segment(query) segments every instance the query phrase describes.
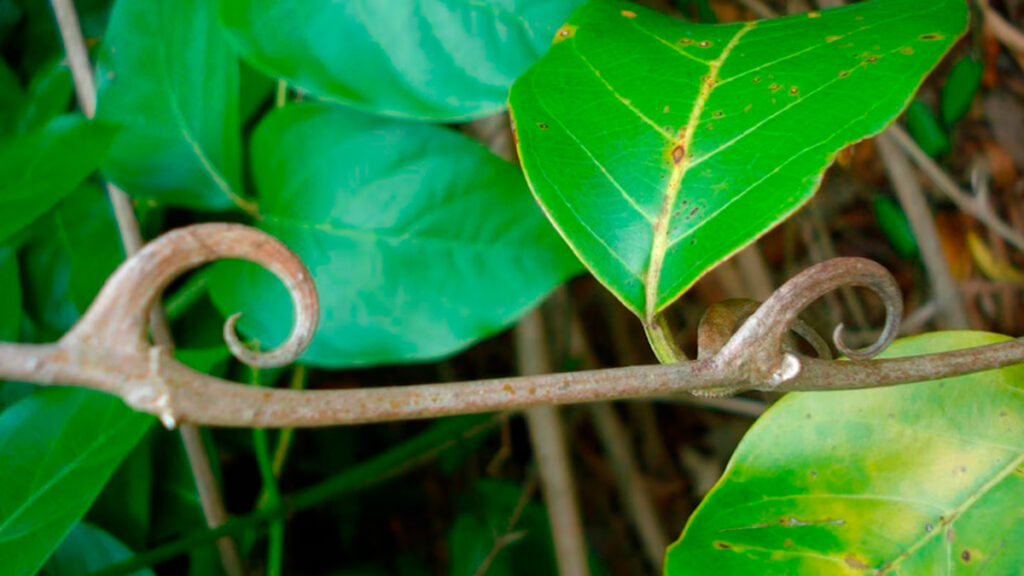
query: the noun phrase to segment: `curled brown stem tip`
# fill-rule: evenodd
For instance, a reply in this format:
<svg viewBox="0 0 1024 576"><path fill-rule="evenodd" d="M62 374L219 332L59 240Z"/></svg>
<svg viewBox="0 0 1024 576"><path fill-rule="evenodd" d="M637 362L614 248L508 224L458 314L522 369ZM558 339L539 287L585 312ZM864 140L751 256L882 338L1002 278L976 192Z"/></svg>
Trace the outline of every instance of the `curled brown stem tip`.
<svg viewBox="0 0 1024 576"><path fill-rule="evenodd" d="M287 339L276 349L266 352L255 352L245 347L236 335L235 328L239 313L229 318L224 327L225 341L232 353L242 362L257 367L271 367L284 365L296 360L309 345L316 330L319 314L319 305L316 287L307 269L298 257L279 241L267 234L254 228L236 224L211 223L189 226L172 231L147 244L144 249L128 260L111 276L82 319L61 341L66 344L78 342L96 345L115 345L126 350L143 351L151 346L146 337L150 309L171 282L186 271L215 260L232 258L252 261L268 269L285 284L293 303L293 327Z"/></svg>
<svg viewBox="0 0 1024 576"><path fill-rule="evenodd" d="M796 377L802 368L799 359L783 350L784 337L798 319L798 315L809 305L826 294L843 286L858 286L870 289L882 299L886 310L885 326L879 338L870 346L861 350L850 349L842 338L842 325L838 326L833 338L839 351L852 359L869 359L884 350L896 337L902 313L902 297L895 279L880 264L861 258L836 258L813 266L794 277L780 288L752 314L722 347L719 355L724 362L737 362L744 365L747 378L753 382L759 381L771 386Z"/></svg>

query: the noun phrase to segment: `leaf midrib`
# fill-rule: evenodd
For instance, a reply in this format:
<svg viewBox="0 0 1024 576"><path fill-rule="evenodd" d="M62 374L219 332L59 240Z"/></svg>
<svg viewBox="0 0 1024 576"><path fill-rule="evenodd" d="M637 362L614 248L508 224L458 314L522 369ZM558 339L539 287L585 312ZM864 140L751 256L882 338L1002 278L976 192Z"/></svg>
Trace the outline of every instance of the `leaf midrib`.
<svg viewBox="0 0 1024 576"><path fill-rule="evenodd" d="M666 254L670 220L675 202L690 164L687 160L697 126L707 103L715 87L721 67L725 63L740 40L749 32L757 27L757 21L746 23L736 32L718 57L709 64L709 71L691 110L683 137L676 145L682 149L682 157L674 160L673 168L667 186L663 193L663 201L661 211L654 224L652 242L645 282L645 310L647 323L653 322L658 312L658 291L661 272Z"/></svg>

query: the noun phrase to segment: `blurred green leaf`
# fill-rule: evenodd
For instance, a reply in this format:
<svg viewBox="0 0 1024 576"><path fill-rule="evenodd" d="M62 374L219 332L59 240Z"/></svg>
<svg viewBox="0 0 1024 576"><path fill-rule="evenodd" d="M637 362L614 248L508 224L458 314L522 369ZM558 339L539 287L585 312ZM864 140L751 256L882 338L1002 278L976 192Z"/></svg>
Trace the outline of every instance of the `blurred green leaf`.
<svg viewBox="0 0 1024 576"><path fill-rule="evenodd" d="M12 34L11 43L17 46L20 57L19 71L26 77L49 61L63 57L63 48L56 21L50 2L45 0L13 0L23 15L16 34ZM101 37L106 26L113 0L74 0L83 34L87 42Z"/></svg>
<svg viewBox="0 0 1024 576"><path fill-rule="evenodd" d="M107 278L123 259L123 251L113 214L104 192L96 185L89 183L67 198L33 227L31 240L22 248L23 282L27 312L37 322L41 340L53 340L63 334L87 308Z"/></svg>
<svg viewBox="0 0 1024 576"><path fill-rule="evenodd" d="M951 127L964 118L969 111L974 98L980 90L984 71L984 63L972 55L968 55L959 59L952 67L941 92L941 108L943 120L946 126Z"/></svg>
<svg viewBox="0 0 1024 576"><path fill-rule="evenodd" d="M275 92L277 85L277 81L258 70L243 62L240 68L240 111L241 125L244 127L255 121L257 115Z"/></svg>
<svg viewBox="0 0 1024 576"><path fill-rule="evenodd" d="M22 301L19 270L15 251L11 248L0 246L0 341L17 341L21 324L22 306Z"/></svg>
<svg viewBox="0 0 1024 576"><path fill-rule="evenodd" d="M116 130L106 124L88 121L80 115L67 115L55 119L41 129L0 142L0 213L5 214L0 221L0 244L57 204L63 198L75 190L99 165L108 152Z"/></svg>
<svg viewBox="0 0 1024 576"><path fill-rule="evenodd" d="M873 201L873 210L879 226L892 246L901 257L910 259L918 257L919 247L909 222L901 207L891 198L887 196L877 195Z"/></svg>
<svg viewBox="0 0 1024 576"><path fill-rule="evenodd" d="M257 128L252 144L254 179L259 195L259 226L287 243L310 268L320 290L321 320L315 339L303 359L310 364L333 367L419 361L451 354L508 326L558 284L578 271L579 264L535 206L518 170L470 140L445 128L383 119L324 103L286 106L271 113ZM290 299L277 279L253 264L224 263L211 273L211 294L222 313L244 312L239 326L266 349L280 342L291 327Z"/></svg>
<svg viewBox="0 0 1024 576"><path fill-rule="evenodd" d="M21 17L21 10L13 0L0 0L0 42L4 41L11 29L18 21Z"/></svg>
<svg viewBox="0 0 1024 576"><path fill-rule="evenodd" d="M5 574L17 575L35 573L82 517L120 462L142 437L153 421L152 417L132 411L117 398L96 392L79 389L51 389L39 389L34 395L12 406L0 414L0 486L0 553Z"/></svg>
<svg viewBox="0 0 1024 576"><path fill-rule="evenodd" d="M922 81L967 28L968 8L964 0L895 0L857 3L846 7L756 22L704 25L682 21L628 2L597 0L576 11L544 58L514 84L510 96L523 167L540 204L589 269L636 314L649 323L709 269L750 243L799 209L817 191L824 173L840 150L885 128L904 109Z"/></svg>
<svg viewBox="0 0 1024 576"><path fill-rule="evenodd" d="M494 554L486 574L493 576L528 574L536 576L558 574L546 513L542 505L531 501L522 502L524 487L508 481L486 479L477 483L471 496L462 502L462 509L449 534L449 576L472 576L477 573L482 564L498 547L499 551Z"/></svg>
<svg viewBox="0 0 1024 576"><path fill-rule="evenodd" d="M98 92L97 117L123 126L104 168L104 175L131 193L147 196L165 204L200 209L228 209L240 203L241 175L239 109L239 63L216 23L216 3L202 0L122 0L115 5L97 64Z"/></svg>
<svg viewBox="0 0 1024 576"><path fill-rule="evenodd" d="M0 137L10 132L16 123L19 110L24 106L26 99L24 90L19 79L3 58L0 58Z"/></svg>
<svg viewBox="0 0 1024 576"><path fill-rule="evenodd" d="M340 3L329 0L221 0L221 20L244 58L255 66L323 98L340 101L370 112L408 118L453 121L487 116L504 109L509 85L545 52L557 28L583 0L352 0Z"/></svg>
<svg viewBox="0 0 1024 576"><path fill-rule="evenodd" d="M162 543L206 527L206 522L187 456L178 433L160 429L155 432L154 452L161 457L155 458L153 471L154 483L150 540L155 543ZM193 546L188 550L189 562L189 575L202 576L221 573L220 560L215 544Z"/></svg>
<svg viewBox="0 0 1024 576"><path fill-rule="evenodd" d="M86 521L101 527L130 548L137 550L146 549L152 516L154 449L154 441L160 429L152 428L149 432L124 459L104 487L85 517Z"/></svg>
<svg viewBox="0 0 1024 576"><path fill-rule="evenodd" d="M132 550L112 535L98 527L88 523L78 523L39 572L39 576L86 576L94 571L113 565L132 556ZM133 572L131 576L153 576L153 572L148 569Z"/></svg>
<svg viewBox="0 0 1024 576"><path fill-rule="evenodd" d="M1021 515L1024 486L1024 364L1004 369L956 378L873 390L789 394L756 422L737 449L725 475L696 511L680 540L668 550L665 574L966 574L1016 574L1024 563L1024 525ZM929 354L1005 341L1008 337L974 332L932 333L896 342L885 355L890 357Z"/></svg>
<svg viewBox="0 0 1024 576"><path fill-rule="evenodd" d="M928 106L919 100L915 100L909 106L906 113L908 131L925 153L933 157L938 157L947 153L952 149L947 129L940 123L938 119Z"/></svg>
<svg viewBox="0 0 1024 576"><path fill-rule="evenodd" d="M44 125L52 119L68 111L73 95L73 83L69 69L64 58L57 58L42 66L32 77L26 90L26 96L24 105L19 112L17 124L18 130L22 132L38 128Z"/></svg>

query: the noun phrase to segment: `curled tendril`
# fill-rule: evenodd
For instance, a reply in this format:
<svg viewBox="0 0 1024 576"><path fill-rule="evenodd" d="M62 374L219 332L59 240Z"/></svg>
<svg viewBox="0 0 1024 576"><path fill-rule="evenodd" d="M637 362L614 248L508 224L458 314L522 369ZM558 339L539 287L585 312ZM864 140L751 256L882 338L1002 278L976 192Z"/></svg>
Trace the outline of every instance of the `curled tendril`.
<svg viewBox="0 0 1024 576"><path fill-rule="evenodd" d="M255 262L272 272L284 283L292 299L294 319L291 333L278 348L267 352L255 352L245 347L236 335L235 326L240 313L230 317L224 326L224 338L230 350L240 361L255 367L271 367L285 365L295 360L308 347L316 330L319 314L319 303L315 285L307 269L300 259L278 240L259 230L238 224L211 223L189 226L169 232L146 245L142 250L123 264L108 280L94 302L78 324L61 341L65 343L83 342L107 346L115 343L127 351L142 352L151 346L146 338L150 310L169 283L188 270L215 260L235 258Z"/></svg>
<svg viewBox="0 0 1024 576"><path fill-rule="evenodd" d="M698 358L711 358L722 349L736 330L746 320L761 306L762 302L746 299L731 299L711 305L702 317L698 330ZM826 341L817 331L801 319L796 317L789 329L811 346L819 359L832 359L832 354Z"/></svg>
<svg viewBox="0 0 1024 576"><path fill-rule="evenodd" d="M877 341L863 350L855 350L846 345L842 337L842 325L838 325L833 338L839 351L852 359L870 359L885 349L896 338L902 313L902 297L894 278L881 265L862 258L837 258L813 266L793 278L781 287L750 316L721 348L719 355L724 362L734 361L747 362L751 371L750 378L777 383L795 377L800 371L799 359L783 351L784 337L804 309L822 296L843 286L858 286L870 289L881 298L886 310L886 318L883 330Z"/></svg>

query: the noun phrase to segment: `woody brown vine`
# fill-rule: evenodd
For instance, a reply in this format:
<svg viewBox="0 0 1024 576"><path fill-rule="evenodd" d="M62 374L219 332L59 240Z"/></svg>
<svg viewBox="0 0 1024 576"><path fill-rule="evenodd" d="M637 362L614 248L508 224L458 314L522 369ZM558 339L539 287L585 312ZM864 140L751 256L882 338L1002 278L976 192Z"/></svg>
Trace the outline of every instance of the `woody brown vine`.
<svg viewBox="0 0 1024 576"><path fill-rule="evenodd" d="M157 415L168 428L183 422L216 426L269 427L303 427L345 425L516 409L543 404L560 404L679 394L724 395L750 390L774 391L831 390L879 387L962 375L1024 362L1024 339L958 351L894 359L870 360L894 340L902 311L901 295L892 276L879 264L860 258L836 258L811 267L784 284L764 304L733 300L710 307L698 330L698 359L669 364L440 384L325 391L276 390L246 386L199 373L178 362L168 350L149 342L147 335L149 312L169 283L188 270L217 259L236 258L257 262L282 279L293 301L294 323L288 339L275 350L257 354L243 345L235 333L236 314L225 324L225 339L232 353L241 361L254 366L281 366L297 359L313 339L319 313L317 291L310 273L295 254L274 238L254 228L235 224L198 224L166 233L125 262L109 279L82 319L60 341L50 344L0 343L0 379L28 381L44 385L75 385L116 395L132 408ZM841 286L867 287L881 298L888 314L881 337L865 350L852 350L843 343L841 324L835 331L835 346L851 360L832 361L824 340L797 318L801 311L821 296ZM791 332L803 337L819 356L802 355L793 344Z"/></svg>

